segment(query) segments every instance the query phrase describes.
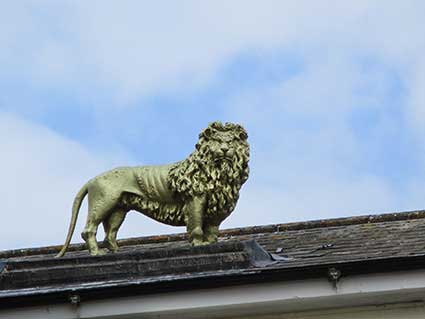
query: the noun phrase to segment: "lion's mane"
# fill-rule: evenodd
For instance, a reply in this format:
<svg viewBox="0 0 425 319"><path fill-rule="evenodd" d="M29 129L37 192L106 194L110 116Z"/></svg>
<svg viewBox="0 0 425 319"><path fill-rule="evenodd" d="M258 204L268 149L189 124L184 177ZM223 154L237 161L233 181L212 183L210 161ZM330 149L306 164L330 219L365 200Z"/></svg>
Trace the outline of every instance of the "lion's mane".
<svg viewBox="0 0 425 319"><path fill-rule="evenodd" d="M214 122L200 134L196 149L188 158L175 164L170 170L168 176L170 188L184 197L189 198L199 195L207 195L206 214L205 218L214 221L220 222L230 214L233 210L239 197L239 191L243 183L247 180L249 172L248 162L249 158L249 146L247 142L247 133L242 126L230 123L222 124L218 122ZM231 132L237 142L233 157L230 163L223 161L218 166L212 154L209 141L215 137L213 135L220 132Z"/></svg>

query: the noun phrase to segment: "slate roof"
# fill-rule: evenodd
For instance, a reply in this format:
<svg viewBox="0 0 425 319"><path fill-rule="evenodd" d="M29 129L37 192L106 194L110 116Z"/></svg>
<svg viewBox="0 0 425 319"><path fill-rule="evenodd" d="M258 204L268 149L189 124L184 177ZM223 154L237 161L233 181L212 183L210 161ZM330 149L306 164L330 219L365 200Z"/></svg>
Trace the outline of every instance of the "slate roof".
<svg viewBox="0 0 425 319"><path fill-rule="evenodd" d="M60 246L16 250L0 252L0 306L45 301L62 301L75 292L87 299L106 297L120 291L120 295L168 290L188 289L192 287L229 285L271 280L288 280L324 276L328 276L329 269L336 268L345 276L361 273L392 271L425 267L425 211L410 212L354 217L230 229L222 231L218 244L200 247L190 247L184 234L177 234L124 239L119 242L121 247L118 253L95 257L89 256L83 245L72 245L66 256L59 259L53 259Z"/></svg>

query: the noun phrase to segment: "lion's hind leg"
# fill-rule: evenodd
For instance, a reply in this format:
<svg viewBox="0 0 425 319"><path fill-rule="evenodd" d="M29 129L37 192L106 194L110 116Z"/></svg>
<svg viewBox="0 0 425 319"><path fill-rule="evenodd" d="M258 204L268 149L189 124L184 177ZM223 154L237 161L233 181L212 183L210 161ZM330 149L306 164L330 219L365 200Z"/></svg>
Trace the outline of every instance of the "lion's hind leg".
<svg viewBox="0 0 425 319"><path fill-rule="evenodd" d="M103 191L101 194L100 192L93 194L89 193L89 199L88 203L89 209L87 217L87 221L84 230L81 234L82 238L86 241L87 246L91 255L101 255L105 254L105 251L99 249L96 239L97 230L100 223L107 219L112 211L116 203L116 199L120 196L111 196L109 193L108 196L103 196Z"/></svg>
<svg viewBox="0 0 425 319"><path fill-rule="evenodd" d="M105 247L109 249L110 251L115 252L118 250L118 245L116 240L118 231L124 220L127 212L126 210L114 210L107 219L103 221L103 223L105 230L105 237L104 241Z"/></svg>

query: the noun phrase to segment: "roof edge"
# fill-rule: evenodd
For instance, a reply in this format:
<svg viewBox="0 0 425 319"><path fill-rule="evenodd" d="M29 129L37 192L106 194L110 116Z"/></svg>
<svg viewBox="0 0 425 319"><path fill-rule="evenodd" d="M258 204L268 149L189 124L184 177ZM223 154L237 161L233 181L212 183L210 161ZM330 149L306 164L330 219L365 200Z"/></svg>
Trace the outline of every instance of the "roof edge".
<svg viewBox="0 0 425 319"><path fill-rule="evenodd" d="M87 285L76 287L40 287L30 290L20 291L14 290L0 296L0 309L8 308L68 302L71 294L76 294L85 300L96 300L113 297L119 295L123 297L136 295L170 292L181 290L186 291L199 288L212 288L241 285L282 281L307 280L318 278L326 278L330 281L329 270L335 268L340 271L343 277L370 274L376 274L391 273L410 270L423 270L425 255L412 257L408 256L361 260L338 263L332 262L320 264L288 268L269 267L244 269L242 270L232 269L219 272L203 272L195 275L186 273L178 277L167 278L157 281L153 281L148 278L137 279L132 281L124 280L97 283L93 282Z"/></svg>
<svg viewBox="0 0 425 319"><path fill-rule="evenodd" d="M414 211L364 215L329 219L324 219L296 222L257 226L253 226L225 229L220 231L220 237L227 237L254 234L279 232L305 229L324 228L374 223L399 221L415 219L421 219L425 218L425 210L417 210ZM157 235L150 236L126 238L118 240L120 246L130 246L143 244L169 242L186 240L188 236L184 233L177 233L173 234ZM0 259L18 257L56 253L61 249L62 245L49 246L34 248L28 248L0 251ZM69 246L68 251L78 251L86 249L84 244L73 244ZM101 242L98 243L102 246Z"/></svg>

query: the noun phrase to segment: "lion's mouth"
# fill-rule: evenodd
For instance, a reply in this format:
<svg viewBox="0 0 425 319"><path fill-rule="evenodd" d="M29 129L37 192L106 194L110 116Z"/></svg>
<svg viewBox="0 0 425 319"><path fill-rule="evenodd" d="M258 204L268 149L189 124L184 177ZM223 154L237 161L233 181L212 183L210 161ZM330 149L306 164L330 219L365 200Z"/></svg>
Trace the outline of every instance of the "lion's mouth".
<svg viewBox="0 0 425 319"><path fill-rule="evenodd" d="M213 161L215 162L219 162L226 161L230 163L232 162L232 158L228 156L220 156L222 157L218 157Z"/></svg>

